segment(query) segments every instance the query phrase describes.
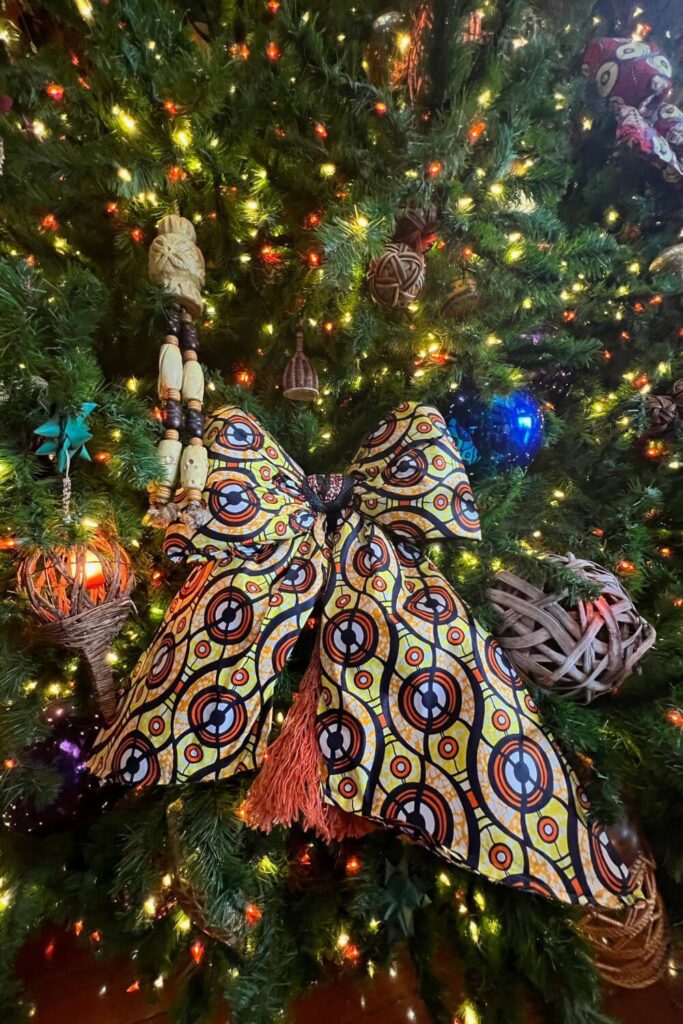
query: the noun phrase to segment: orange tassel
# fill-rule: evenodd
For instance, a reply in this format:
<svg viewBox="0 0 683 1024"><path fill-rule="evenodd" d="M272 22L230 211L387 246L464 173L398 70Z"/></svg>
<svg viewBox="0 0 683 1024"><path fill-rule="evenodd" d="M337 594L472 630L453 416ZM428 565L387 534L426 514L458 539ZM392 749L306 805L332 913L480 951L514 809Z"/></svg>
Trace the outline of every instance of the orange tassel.
<svg viewBox="0 0 683 1024"><path fill-rule="evenodd" d="M292 707L287 716L279 737L267 750L262 768L247 794L246 819L251 826L269 833L275 825L289 826L301 816L305 829L315 829L324 839L328 837L321 791L320 761L321 757L315 729L318 699L321 682L321 666L317 645L311 662L302 679Z"/></svg>
<svg viewBox="0 0 683 1024"><path fill-rule="evenodd" d="M321 662L317 645L311 662L303 676L292 706L286 718L280 735L267 750L262 768L247 794L245 819L250 826L269 833L275 825L291 826L301 816L303 828L316 831L325 841L363 835L371 828L369 824L338 808L324 805L322 797L321 770L321 756L316 733L317 706L321 687Z"/></svg>

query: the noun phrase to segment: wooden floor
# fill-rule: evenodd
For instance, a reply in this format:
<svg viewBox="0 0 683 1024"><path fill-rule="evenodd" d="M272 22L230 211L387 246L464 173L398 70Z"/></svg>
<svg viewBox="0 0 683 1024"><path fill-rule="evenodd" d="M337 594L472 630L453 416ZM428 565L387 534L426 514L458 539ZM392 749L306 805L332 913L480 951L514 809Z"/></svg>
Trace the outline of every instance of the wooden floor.
<svg viewBox="0 0 683 1024"><path fill-rule="evenodd" d="M72 936L52 929L25 948L20 960L19 970L35 1008L33 1024L168 1024L170 1018L165 1011L173 997L173 984L167 983L151 998L142 991L127 991L135 982L134 964L129 962L104 963L94 958L87 949L78 948ZM428 1016L416 992L415 978L407 964L399 964L394 977L379 972L374 979L358 985L347 978L337 979L315 987L297 1003L293 1016L298 1024L379 1024L429 1024ZM605 1011L624 1024L683 1024L683 984L669 979L641 992L614 991L605 994ZM538 1008L525 1014L525 1024L554 1024ZM452 992L458 993L459 983L456 966L444 972ZM212 1024L228 1024L229 1014L227 1008L217 1014ZM54 951L48 957L45 952L51 945Z"/></svg>

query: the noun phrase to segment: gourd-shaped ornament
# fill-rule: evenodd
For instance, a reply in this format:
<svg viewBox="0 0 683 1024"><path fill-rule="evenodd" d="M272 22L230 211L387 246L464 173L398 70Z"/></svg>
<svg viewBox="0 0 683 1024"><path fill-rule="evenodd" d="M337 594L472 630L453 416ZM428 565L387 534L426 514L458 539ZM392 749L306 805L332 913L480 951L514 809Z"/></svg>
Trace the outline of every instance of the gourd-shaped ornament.
<svg viewBox="0 0 683 1024"><path fill-rule="evenodd" d="M303 330L299 327L296 332L296 351L286 366L283 376L284 397L297 401L311 401L319 398L319 382L317 372L306 355L303 348L304 340Z"/></svg>

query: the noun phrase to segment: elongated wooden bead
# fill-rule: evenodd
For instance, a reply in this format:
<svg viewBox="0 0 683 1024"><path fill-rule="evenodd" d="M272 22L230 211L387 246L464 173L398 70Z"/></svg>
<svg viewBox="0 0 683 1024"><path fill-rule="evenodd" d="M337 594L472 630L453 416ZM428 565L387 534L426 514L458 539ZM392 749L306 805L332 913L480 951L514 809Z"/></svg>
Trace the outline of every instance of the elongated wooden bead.
<svg viewBox="0 0 683 1024"><path fill-rule="evenodd" d="M185 402L194 400L200 403L203 401L204 393L204 378L201 365L195 360L186 360L183 365L182 388L182 397Z"/></svg>
<svg viewBox="0 0 683 1024"><path fill-rule="evenodd" d="M177 344L165 343L160 348L159 363L158 390L159 396L162 400L169 397L169 392L181 390L183 378L183 365L181 352Z"/></svg>
<svg viewBox="0 0 683 1024"><path fill-rule="evenodd" d="M182 452L180 467L180 477L181 487L188 492L187 496L190 501L198 501L205 486L208 474L208 452L200 439L192 439Z"/></svg>
<svg viewBox="0 0 683 1024"><path fill-rule="evenodd" d="M162 469L161 479L167 487L172 488L176 485L178 478L178 473L182 450L182 444L179 439L165 437L159 443L156 450L158 459Z"/></svg>

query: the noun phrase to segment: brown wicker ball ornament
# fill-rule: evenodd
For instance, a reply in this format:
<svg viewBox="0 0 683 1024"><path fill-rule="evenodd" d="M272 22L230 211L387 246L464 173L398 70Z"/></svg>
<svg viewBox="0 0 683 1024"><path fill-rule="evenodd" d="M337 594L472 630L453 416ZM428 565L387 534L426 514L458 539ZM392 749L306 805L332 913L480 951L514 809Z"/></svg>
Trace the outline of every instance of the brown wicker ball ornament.
<svg viewBox="0 0 683 1024"><path fill-rule="evenodd" d="M499 574L489 596L502 621L497 638L514 666L525 680L550 690L564 698L588 704L601 695L614 692L632 672L639 661L656 640L656 630L639 616L628 594L616 576L596 563L576 558L571 553L566 556L553 556L552 560L601 587L603 592L596 599L580 598L572 604L565 593L549 593L508 571Z"/></svg>
<svg viewBox="0 0 683 1024"><path fill-rule="evenodd" d="M664 395L651 395L646 396L646 409L649 425L647 436L659 436L667 433L675 426L678 414L675 400Z"/></svg>
<svg viewBox="0 0 683 1024"><path fill-rule="evenodd" d="M40 635L50 641L83 654L89 666L100 710L105 720L110 722L116 710L116 693L110 664L107 657L112 640L120 630L132 607L129 595L135 581L129 556L117 541L98 530L86 544L32 551L21 560L17 576L18 585L42 623L38 628Z"/></svg>
<svg viewBox="0 0 683 1024"><path fill-rule="evenodd" d="M419 252L424 253L429 250L436 240L439 215L436 207L429 207L425 209L410 207L398 218L393 240L409 246Z"/></svg>
<svg viewBox="0 0 683 1024"><path fill-rule="evenodd" d="M649 856L642 854L631 869L631 879L642 891L645 899L621 911L609 912L596 907L587 911L578 929L593 948L595 962L605 981L617 987L628 989L643 989L657 982L663 974L666 965L668 946L668 931L662 898L657 889L654 862Z"/></svg>
<svg viewBox="0 0 683 1024"><path fill-rule="evenodd" d="M395 309L406 307L418 298L424 285L425 275L425 262L422 254L404 243L392 242L387 245L384 251L371 265L368 275L369 286L372 296L379 304Z"/></svg>
<svg viewBox="0 0 683 1024"><path fill-rule="evenodd" d="M219 915L214 919L208 911L205 899L191 879L205 858L205 851L197 848L189 852L184 849L182 830L183 801L177 800L167 806L168 843L167 848L167 867L172 880L172 892L178 905L197 928L209 937L223 943L238 952L244 952L247 946L248 926L243 909L238 908L226 893L226 899L221 901Z"/></svg>
<svg viewBox="0 0 683 1024"><path fill-rule="evenodd" d="M683 377L674 382L671 389L671 397L676 407L678 416L683 417Z"/></svg>
<svg viewBox="0 0 683 1024"><path fill-rule="evenodd" d="M300 327L296 332L296 349L295 353L286 366L283 376L283 392L285 397L296 401L313 401L319 397L319 381L317 373L304 351L304 336L303 331Z"/></svg>
<svg viewBox="0 0 683 1024"><path fill-rule="evenodd" d="M465 275L454 282L450 295L444 301L442 305L442 313L451 317L457 321L463 320L478 310L481 302L477 287L476 280L472 275Z"/></svg>

